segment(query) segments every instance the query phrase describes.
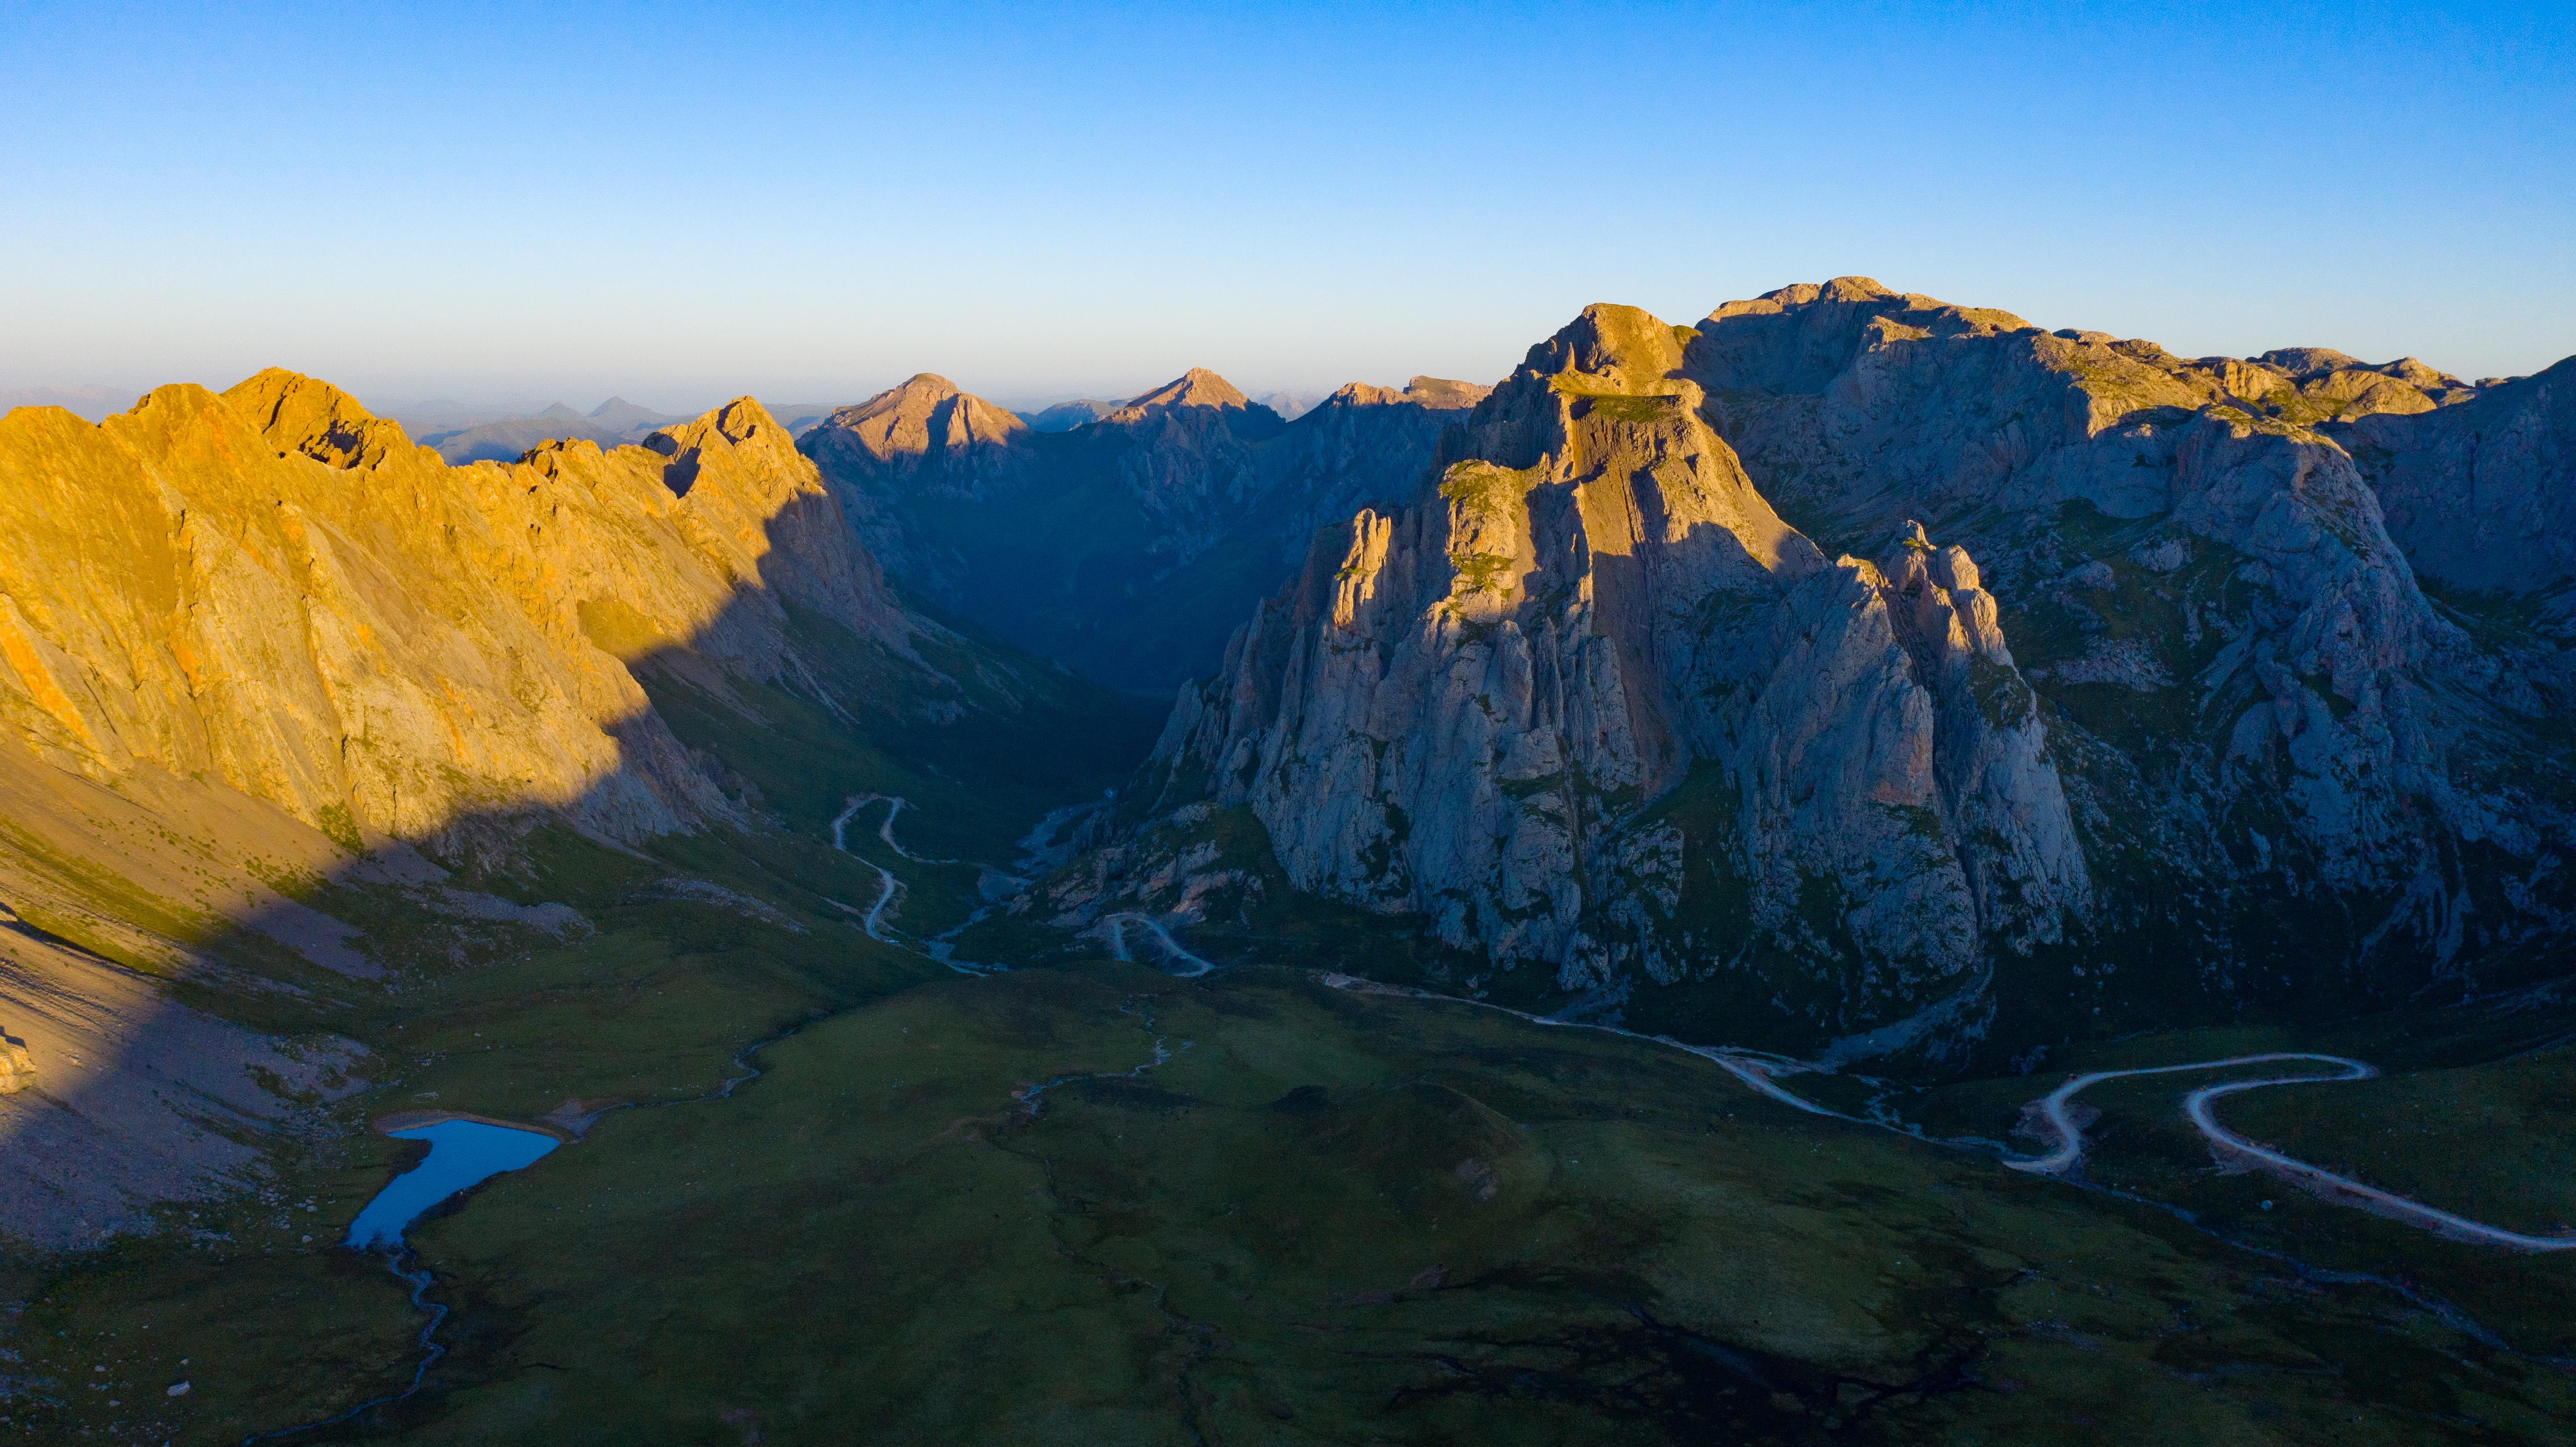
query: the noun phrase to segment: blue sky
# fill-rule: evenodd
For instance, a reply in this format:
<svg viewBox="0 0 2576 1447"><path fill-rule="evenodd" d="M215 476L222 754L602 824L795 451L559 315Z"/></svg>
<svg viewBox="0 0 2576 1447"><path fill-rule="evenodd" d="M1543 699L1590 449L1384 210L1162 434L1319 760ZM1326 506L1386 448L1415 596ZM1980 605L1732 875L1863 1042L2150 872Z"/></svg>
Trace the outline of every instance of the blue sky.
<svg viewBox="0 0 2576 1447"><path fill-rule="evenodd" d="M327 376L371 398L629 398L679 410L747 390L782 400L849 400L923 369L1003 399L1131 391L1204 364L1255 390L1436 374L1491 381L1588 301L1616 300L1693 321L1719 301L1847 272L2032 319L2150 337L2188 355L2328 344L2378 361L2409 353L2468 376L2526 373L2576 350L2576 5L1818 5L1126 6L141 6L0 4L0 385L229 381L269 363Z"/></svg>

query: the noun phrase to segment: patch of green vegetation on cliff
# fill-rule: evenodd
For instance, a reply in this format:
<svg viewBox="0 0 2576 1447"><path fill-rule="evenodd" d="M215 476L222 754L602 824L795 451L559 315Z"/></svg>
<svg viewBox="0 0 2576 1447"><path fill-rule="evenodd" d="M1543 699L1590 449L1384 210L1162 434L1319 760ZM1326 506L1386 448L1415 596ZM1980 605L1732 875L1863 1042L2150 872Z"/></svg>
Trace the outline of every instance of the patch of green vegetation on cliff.
<svg viewBox="0 0 2576 1447"><path fill-rule="evenodd" d="M1515 559L1504 556L1474 552L1457 552L1449 554L1449 560L1459 579L1471 593L1493 593L1505 596L1510 591L1499 586L1513 568Z"/></svg>
<svg viewBox="0 0 2576 1447"><path fill-rule="evenodd" d="M1520 506L1531 476L1527 471L1506 468L1481 460L1466 460L1451 465L1443 475L1437 493L1462 514L1488 522L1503 522L1512 517Z"/></svg>
<svg viewBox="0 0 2576 1447"><path fill-rule="evenodd" d="M1584 392L1573 394L1580 398L1576 414L1578 419L1595 417L1615 422L1631 424L1651 424L1679 419L1684 416L1683 399L1676 395L1636 395Z"/></svg>
<svg viewBox="0 0 2576 1447"><path fill-rule="evenodd" d="M1972 651L1969 655L1969 688L1984 721L1990 728L2001 730L2019 728L2035 720L2037 713L2036 699L2030 686L2014 670L1988 658L1981 652Z"/></svg>
<svg viewBox="0 0 2576 1447"><path fill-rule="evenodd" d="M351 811L346 804L335 803L318 810L317 826L326 837L353 853L363 852L364 846Z"/></svg>

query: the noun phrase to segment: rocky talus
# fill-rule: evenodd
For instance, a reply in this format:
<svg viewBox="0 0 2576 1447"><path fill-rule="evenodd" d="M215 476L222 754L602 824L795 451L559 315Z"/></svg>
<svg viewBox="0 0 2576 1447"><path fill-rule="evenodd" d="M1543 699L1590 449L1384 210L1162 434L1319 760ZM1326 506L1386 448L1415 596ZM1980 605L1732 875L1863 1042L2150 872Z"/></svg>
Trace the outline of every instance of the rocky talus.
<svg viewBox="0 0 2576 1447"><path fill-rule="evenodd" d="M1290 424L1212 372L1199 368L1125 403L1050 410L1036 427L928 373L832 417L801 440L871 550L904 584L1024 645L1119 686L1164 685L1213 666L1227 631L1246 608L1292 576L1312 534L1366 505L1387 506L1409 494L1433 459L1443 428L1462 419L1485 389L1420 377L1401 390L1349 385Z"/></svg>
<svg viewBox="0 0 2576 1447"><path fill-rule="evenodd" d="M2319 348L2202 359L1843 279L1722 306L1695 328L1599 306L1548 342L1477 408L1435 484L1404 510L1369 509L1319 538L1299 581L1256 609L1213 678L1185 692L1118 839L1052 897L1067 920L1115 899L1212 916L1251 908L1262 869L1214 846L1228 810L1248 812L1287 887L1414 920L1457 955L1451 978L1496 989L1537 965L1561 996L1727 1038L1844 1039L1848 1050L1972 1048L2003 1019L2012 1037L2475 990L2529 976L2576 932L2563 840L2575 836L2563 654L2532 634L2564 574L2541 536L2567 476L2557 375L2472 385L2409 359L2377 366ZM2466 526L2524 539L2509 576L2432 521L2456 497ZM2429 600L2418 567L2472 589L2520 586L2531 605Z"/></svg>

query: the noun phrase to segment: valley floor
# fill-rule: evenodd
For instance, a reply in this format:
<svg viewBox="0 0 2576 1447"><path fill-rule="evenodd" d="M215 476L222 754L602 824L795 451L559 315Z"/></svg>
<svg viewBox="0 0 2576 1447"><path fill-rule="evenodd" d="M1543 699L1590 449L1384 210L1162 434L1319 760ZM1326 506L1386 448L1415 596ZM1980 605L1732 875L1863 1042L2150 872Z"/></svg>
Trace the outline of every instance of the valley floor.
<svg viewBox="0 0 2576 1447"><path fill-rule="evenodd" d="M2314 1199L2266 1176L2218 1171L2176 1104L2207 1077L2109 1079L2087 1089L2081 1181L2038 1180L1979 1154L1793 1108L1692 1053L1435 998L1353 991L1307 969L1241 965L1188 978L1098 954L1054 967L967 978L813 909L801 934L738 918L697 934L676 906L614 906L593 882L594 942L405 992L381 1037L406 1040L402 1076L346 1107L347 1120L427 1104L529 1120L572 1100L622 1103L532 1169L497 1178L412 1230L447 1350L417 1393L284 1441L1127 1442L1701 1441L2546 1442L2576 1413L2576 1261L2454 1241ZM5 1439L240 1442L401 1390L415 1369L422 1317L384 1261L330 1246L408 1148L356 1130L249 1200L93 1254L11 1266ZM2576 1141L2561 1004L2356 1025L2317 1045L2387 1060L2381 1079L2252 1093L2226 1106L2237 1130L2479 1217L2546 1231L2576 1212L2563 1164ZM1795 1076L1814 1099L1943 1134L2008 1139L2051 1073L1914 1090L1847 1077ZM966 865L921 864L855 827L836 900L888 868L905 884L895 926L925 933L971 908ZM2113 1069L2285 1047L2277 1031L2126 1040L2051 1067Z"/></svg>

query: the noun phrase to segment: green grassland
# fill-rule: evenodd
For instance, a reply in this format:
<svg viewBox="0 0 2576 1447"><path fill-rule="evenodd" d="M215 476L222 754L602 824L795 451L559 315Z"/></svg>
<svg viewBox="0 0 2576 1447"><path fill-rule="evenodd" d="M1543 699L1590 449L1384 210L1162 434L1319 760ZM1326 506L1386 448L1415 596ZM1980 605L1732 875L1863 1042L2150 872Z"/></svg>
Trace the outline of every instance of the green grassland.
<svg viewBox="0 0 2576 1447"><path fill-rule="evenodd" d="M1101 961L983 979L934 978L842 1011L758 1052L759 1075L728 1097L615 1113L531 1170L497 1179L413 1232L454 1313L427 1390L302 1441L788 1442L2541 1441L2576 1407L2567 1377L2466 1334L2386 1285L2324 1281L2139 1202L2014 1175L1985 1158L1787 1109L1686 1053L1456 1003L1344 994L1298 971L1254 966L1189 982ZM161 1416L173 1440L219 1442L399 1388L409 1375L411 1315L396 1281L343 1252L270 1246L255 1269L174 1270L140 1243L55 1280L16 1338L69 1329L84 1356L188 1355L196 1391ZM341 1229L389 1162L317 1179L314 1234ZM437 1078L460 1093L507 1102L516 1065L486 1057ZM2461 1266L2429 1238L2394 1243L2418 1269ZM1053 1080L1032 1113L1014 1095Z"/></svg>

